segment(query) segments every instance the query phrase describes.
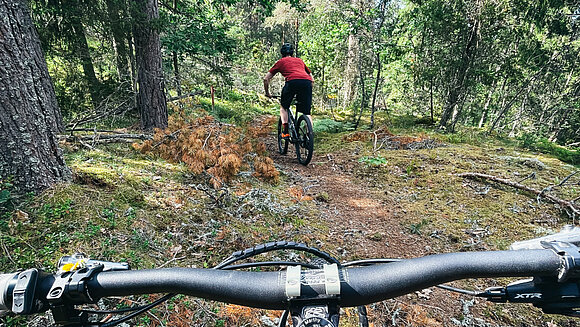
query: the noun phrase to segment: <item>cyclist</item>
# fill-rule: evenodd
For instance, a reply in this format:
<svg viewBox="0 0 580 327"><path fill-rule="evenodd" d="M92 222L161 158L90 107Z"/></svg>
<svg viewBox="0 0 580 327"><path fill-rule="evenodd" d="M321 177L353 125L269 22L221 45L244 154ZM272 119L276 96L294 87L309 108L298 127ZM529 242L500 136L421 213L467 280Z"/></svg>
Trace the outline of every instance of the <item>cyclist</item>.
<svg viewBox="0 0 580 327"><path fill-rule="evenodd" d="M276 62L264 77L264 89L266 97L271 97L269 90L269 85L272 78L279 72L285 77L285 84L282 90L280 102L280 117L283 125L282 138L287 139L290 137L288 130L288 115L287 110L289 110L293 98L296 97L297 103L297 110L306 115L312 121L311 115L312 91L313 78L310 70L300 58L293 57L294 51L292 44L284 43L280 50L282 58Z"/></svg>

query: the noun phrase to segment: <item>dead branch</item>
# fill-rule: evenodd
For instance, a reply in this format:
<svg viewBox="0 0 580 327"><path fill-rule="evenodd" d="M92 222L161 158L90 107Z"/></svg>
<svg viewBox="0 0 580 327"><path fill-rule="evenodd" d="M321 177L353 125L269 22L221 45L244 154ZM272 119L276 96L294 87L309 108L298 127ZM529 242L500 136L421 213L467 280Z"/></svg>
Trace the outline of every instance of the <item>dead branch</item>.
<svg viewBox="0 0 580 327"><path fill-rule="evenodd" d="M82 136L60 135L59 136L60 139L66 141L74 141L78 140L85 141L112 140L123 140L148 140L152 139L152 136L147 134L104 134L96 133L94 134Z"/></svg>
<svg viewBox="0 0 580 327"><path fill-rule="evenodd" d="M125 132L118 131L112 130L107 130L88 128L77 128L73 129L68 129L65 131L66 133L81 132L90 132L109 133L120 134L124 134Z"/></svg>
<svg viewBox="0 0 580 327"><path fill-rule="evenodd" d="M102 120L110 116L123 114L133 109L133 107L128 104L133 100L130 98L128 98L119 105L109 111L93 113L87 116L81 117L72 121L67 125L67 129L74 129L80 125Z"/></svg>
<svg viewBox="0 0 580 327"><path fill-rule="evenodd" d="M546 192L546 188L542 190L538 190L513 181L506 179L501 178L496 176L478 173L473 173L470 172L466 173L462 173L457 175L462 178L481 179L486 179L532 193L538 196L546 199L561 206L561 207L565 209L569 209L574 215L580 215L580 209L576 207L573 201L569 201L561 199ZM561 183L558 185L563 185L564 182L568 180L571 176L569 176Z"/></svg>
<svg viewBox="0 0 580 327"><path fill-rule="evenodd" d="M169 139L172 140L176 139L176 136L180 134L183 129L179 129L175 131L168 135L165 135L163 139L153 145L153 148L155 148L164 143L165 143L165 141ZM185 129L189 129L192 127L188 127Z"/></svg>

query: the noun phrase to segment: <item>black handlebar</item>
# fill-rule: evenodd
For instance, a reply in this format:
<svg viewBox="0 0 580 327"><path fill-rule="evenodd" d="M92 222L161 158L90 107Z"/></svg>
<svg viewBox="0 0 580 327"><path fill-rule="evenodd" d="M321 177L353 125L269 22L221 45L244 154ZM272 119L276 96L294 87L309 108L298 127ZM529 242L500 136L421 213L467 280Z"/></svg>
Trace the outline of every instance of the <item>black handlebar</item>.
<svg viewBox="0 0 580 327"><path fill-rule="evenodd" d="M567 243L550 244L549 249L452 253L435 255L364 267L344 268L337 264L328 265L321 269L300 270L295 268L276 272L256 272L213 269L177 268L106 271L103 264L57 274L49 274L32 269L20 273L0 274L0 312L12 312L18 314L28 314L52 309L53 315L63 306L72 308L73 305L92 303L104 297L162 293L176 293L251 307L280 310L291 308L299 301L303 303L330 301L338 307L360 306L395 297L451 281L468 278L497 277L534 277L533 281L503 288L492 288L478 295L496 302L528 302L540 307L546 312L580 316L580 267L580 249ZM61 321L66 321L68 315L64 315ZM258 251L263 247L257 247L251 251Z"/></svg>
<svg viewBox="0 0 580 327"><path fill-rule="evenodd" d="M340 269L340 305L345 307L363 305L402 295L425 288L458 279L484 277L502 277L557 276L561 263L561 257L551 250L535 250L474 252L441 254L380 265ZM213 300L266 309L287 309L289 298L285 293L286 271L274 272L256 272L234 271L188 268L169 268L164 269L113 271L102 271L86 282L86 291L91 299L96 300L104 297L159 293L178 293ZM301 296L305 298L315 298L325 295L325 285L316 278L312 278L320 271L304 269L301 273ZM4 302L0 306L8 309L12 307L12 296L8 286L15 277L14 273L0 276L0 301L4 296ZM36 289L36 298L41 300L45 299L54 282L54 275L47 275L38 281Z"/></svg>

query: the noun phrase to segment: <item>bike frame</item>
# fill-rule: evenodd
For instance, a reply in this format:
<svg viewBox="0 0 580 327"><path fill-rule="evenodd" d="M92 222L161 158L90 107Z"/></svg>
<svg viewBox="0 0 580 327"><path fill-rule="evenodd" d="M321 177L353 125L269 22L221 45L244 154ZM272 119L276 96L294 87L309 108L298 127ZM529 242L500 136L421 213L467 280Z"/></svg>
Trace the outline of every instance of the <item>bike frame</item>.
<svg viewBox="0 0 580 327"><path fill-rule="evenodd" d="M299 142L298 134L297 133L296 129L296 125L298 117L298 112L296 107L296 103L293 103L296 109L296 115L294 115L291 109L292 105L289 109L286 109L288 116L288 125L291 137L290 139L290 143L294 144L298 142Z"/></svg>

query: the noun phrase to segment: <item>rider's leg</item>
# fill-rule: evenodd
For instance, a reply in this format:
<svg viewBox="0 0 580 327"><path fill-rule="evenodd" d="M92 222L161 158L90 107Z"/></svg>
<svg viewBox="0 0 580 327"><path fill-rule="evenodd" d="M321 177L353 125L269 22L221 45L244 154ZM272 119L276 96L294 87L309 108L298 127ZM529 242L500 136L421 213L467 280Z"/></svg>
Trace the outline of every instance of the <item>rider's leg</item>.
<svg viewBox="0 0 580 327"><path fill-rule="evenodd" d="M280 117L283 124L287 124L288 122L288 114L286 108L285 110L283 106L280 106Z"/></svg>

